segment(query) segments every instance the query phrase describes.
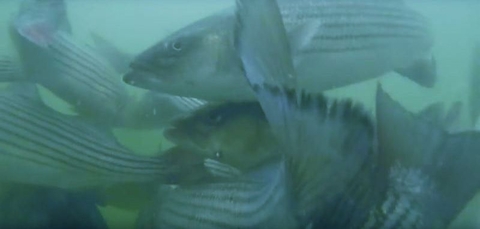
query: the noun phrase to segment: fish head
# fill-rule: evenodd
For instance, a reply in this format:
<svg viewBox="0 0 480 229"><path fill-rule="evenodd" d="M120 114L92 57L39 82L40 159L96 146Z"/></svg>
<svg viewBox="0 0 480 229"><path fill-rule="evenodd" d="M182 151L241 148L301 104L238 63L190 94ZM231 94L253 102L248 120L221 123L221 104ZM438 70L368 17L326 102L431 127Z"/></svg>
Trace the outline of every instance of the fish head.
<svg viewBox="0 0 480 229"><path fill-rule="evenodd" d="M124 77L124 81L128 84L142 88L180 96L193 97L208 100L215 100L218 96L209 94L217 92L211 88L222 88L221 92L227 94L238 88L238 82L247 82L241 77L232 77L241 73L241 65L234 51L232 34L233 18L223 13L205 18L175 32L138 55L130 64L130 71Z"/></svg>
<svg viewBox="0 0 480 229"><path fill-rule="evenodd" d="M246 170L257 166L270 159L274 158L276 154L274 153L275 139L266 120L262 110L259 104L254 102L246 102L242 103L228 103L212 105L199 110L190 116L176 120L171 128L166 130L165 134L168 139L176 144L188 147L193 147L207 158L211 158L233 166L241 170Z"/></svg>

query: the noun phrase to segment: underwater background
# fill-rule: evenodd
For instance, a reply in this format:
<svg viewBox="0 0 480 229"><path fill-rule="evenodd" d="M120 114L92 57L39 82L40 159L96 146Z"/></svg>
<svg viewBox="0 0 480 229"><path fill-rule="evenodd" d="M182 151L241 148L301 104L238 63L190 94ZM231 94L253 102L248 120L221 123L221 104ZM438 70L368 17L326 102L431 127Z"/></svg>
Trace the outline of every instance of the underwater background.
<svg viewBox="0 0 480 229"><path fill-rule="evenodd" d="M437 62L438 78L434 88L426 89L394 73L388 74L381 78L327 92L328 94L340 97L353 97L363 103L373 111L376 82L381 81L389 93L411 111L418 111L435 101L446 101L448 105L457 101L466 102L470 86L468 80L472 61L473 47L480 42L480 1L459 1L409 0L407 4L431 20L435 37L435 45L433 51ZM194 21L226 7L234 5L234 0L91 0L69 0L66 5L75 37L87 43L92 43L90 33L95 32L124 51L133 54L139 53L169 34ZM115 129L115 134L120 142L137 153L151 155L170 146L162 136L162 131L135 131L123 129ZM14 50L8 32L8 24L10 19L17 10L19 1L13 0L0 0L0 47L0 51L10 53ZM137 212L107 206L100 208L111 228L133 228ZM453 224L451 228L462 228L462 225L477 225L480 229L480 196L476 196ZM43 100L52 107L64 113L71 112L69 106L45 90L41 90ZM480 126L468 118L468 106L463 106L461 126L467 128L473 125ZM146 91L136 88L128 87L140 95ZM117 189L117 195L126 199L130 198Z"/></svg>

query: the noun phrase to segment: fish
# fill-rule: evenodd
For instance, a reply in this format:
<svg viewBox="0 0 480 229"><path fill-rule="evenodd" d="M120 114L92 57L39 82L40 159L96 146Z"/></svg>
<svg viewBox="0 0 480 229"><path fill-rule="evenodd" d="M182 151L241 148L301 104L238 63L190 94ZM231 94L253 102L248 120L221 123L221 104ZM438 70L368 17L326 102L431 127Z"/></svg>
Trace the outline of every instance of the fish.
<svg viewBox="0 0 480 229"><path fill-rule="evenodd" d="M480 84L480 43L477 43L473 49L472 54L472 60L470 64L469 85L470 85L469 90L468 97L469 111L470 119L472 123L472 126L475 126L477 120L480 113L480 108L478 98L480 98L480 94L478 91L478 86L476 86Z"/></svg>
<svg viewBox="0 0 480 229"><path fill-rule="evenodd" d="M384 200L371 212L371 216L364 228L447 228L452 221L479 190L478 167L480 146L478 142L479 134L473 131L464 131L456 133L449 133L440 126L428 121L425 117L414 115L390 97L378 84L376 98L376 111L379 152L379 158L388 177Z"/></svg>
<svg viewBox="0 0 480 229"><path fill-rule="evenodd" d="M340 106L340 102L323 103L316 97L298 90L298 83L292 61L288 59L288 44L274 1L265 0L241 4L237 19L235 46L243 65L246 79L252 87L270 125L282 145L283 155L291 158L294 168L300 168L300 172L306 171L306 175L294 171L293 177L307 178L302 184L292 184L298 190L310 184L311 189L296 198L299 204L303 198L309 199L304 207L313 207L310 213L301 212L296 215L312 228L446 228L480 188L479 171L479 132L465 131L450 134L439 125L409 112L387 95L379 84L377 88L375 116L377 123L373 124L366 114L354 106ZM329 108L326 116L318 107ZM314 194L321 195L319 199L311 198ZM314 165L323 169L315 170ZM473 178L467 174L475 174Z"/></svg>
<svg viewBox="0 0 480 229"><path fill-rule="evenodd" d="M30 228L34 229L51 228L78 228L107 229L108 227L96 204L101 204L100 200L96 197L95 193L87 191L80 191L74 192L56 188L16 185L0 198L0 226L3 228Z"/></svg>
<svg viewBox="0 0 480 229"><path fill-rule="evenodd" d="M137 224L137 228L197 228L201 229L212 228L283 228L287 229L298 228L295 218L289 213L290 205L287 196L287 186L285 182L285 167L283 163L278 161L234 179L226 179L204 184L189 186L180 186L173 189L168 187L159 188L157 199L153 201L150 207L141 211Z"/></svg>
<svg viewBox="0 0 480 229"><path fill-rule="evenodd" d="M188 116L173 122L172 127L165 131L166 138L178 145L192 149L207 158L204 165L218 177L234 182L246 174L254 173L273 163L284 162L286 176L283 178L289 196L285 197L289 204L288 213L283 213L293 218L292 225L284 228L305 228L317 217L329 211L333 201L341 197L350 182L367 161L368 155L373 155L373 125L367 113L360 107L350 101L330 101L322 95L302 94L304 103L296 104L296 94L289 93L284 96L289 106L283 111L273 110L279 114L278 120L284 118L291 129L278 129L261 102L227 102L216 104L212 103ZM237 1L239 18L241 24L238 28L239 52L259 57L253 61L269 58L268 65L260 61L264 70L284 74L277 70L289 64L277 65L276 58L285 61L291 61L288 55L280 55L273 57L263 55L271 49L263 44L264 50L250 43L254 33L260 43L268 40L278 45L282 40L272 40L270 35L278 35L278 29L282 27L280 16L273 0L249 1ZM152 223L156 220L163 222L173 222L179 215L184 218L178 218L178 223L170 226L174 228L188 228L185 223L196 218L199 223L214 221L213 219L205 220L198 214L206 209L213 212L207 215L214 217L217 206L228 206L228 203L209 203L205 201L212 199L220 201L224 199L214 196L216 192L205 187L219 183L215 182L200 186L196 185L176 188L171 195L162 195L156 207L162 209L162 204L179 208L166 213L159 211L156 215L151 210L146 210L144 221ZM233 223L243 218L236 216L229 225L219 224L205 228L263 228L262 225L241 226ZM197 211L183 210L179 207L192 202L199 203L202 198L205 203L197 206ZM254 195L254 190L236 189L232 183L228 193L244 192L245 196ZM260 76L259 72L253 72L245 65L246 75ZM241 203L256 206L256 202L249 197ZM250 20L273 22L253 26ZM269 210L270 214L278 214L273 210L263 207L261 212ZM270 221L266 228L278 228ZM185 189L196 191L187 195ZM182 203L170 204L174 199ZM262 29L266 33L258 33L257 29ZM285 131L279 136L275 131ZM304 122L295 115L302 115ZM232 214L239 210L231 209ZM213 195L208 200L206 195ZM272 70L271 66L279 66Z"/></svg>
<svg viewBox="0 0 480 229"><path fill-rule="evenodd" d="M95 122L99 125L109 126L113 128L120 127L120 128L143 129L161 129L167 126L171 120L177 117L186 115L190 112L195 110L201 107L208 102L193 98L174 96L157 92L149 91L137 97L132 95L128 97L128 102L123 108L119 109L115 115L115 119L106 124L103 117L96 116L94 112L75 114L80 117L90 121ZM0 82L6 83L27 82L36 82L24 75L20 61L9 55L5 55L0 58ZM75 87L75 82L64 82L66 87ZM94 96L89 96L89 99L95 99ZM83 91L86 93L89 91Z"/></svg>
<svg viewBox="0 0 480 229"><path fill-rule="evenodd" d="M30 11L24 11L20 9L12 28L12 34L21 58L17 60L12 57L3 58L10 61L0 68L0 78L1 82L18 81L26 81L38 83L73 106L76 113L83 118L99 125L111 127L120 127L138 129L148 129L163 128L170 119L178 115L183 115L187 112L203 104L200 100L174 96L163 95L159 93L147 93L138 99L127 91L127 86L121 80L120 74L110 67L109 63L115 62L116 58L121 58L105 54L103 46L116 52L121 52L114 46L108 43L99 36L94 36L98 42L96 48L76 40L69 31L61 28L55 31L40 30L35 33L44 33L50 37L48 46L39 45L21 32L30 29L36 29L31 24L22 22L21 18L29 16ZM62 12L53 6L48 12L44 6L40 12L36 12L35 17L43 15L48 19L51 15L66 14L64 7ZM48 23L60 23L57 21L41 20L35 24ZM39 3L35 1L29 1L33 10ZM14 75L1 73L14 72L24 73ZM59 20L66 19L58 16Z"/></svg>
<svg viewBox="0 0 480 229"><path fill-rule="evenodd" d="M230 165L242 171L248 171L272 159L278 158L277 154L272 152L277 145L273 135L269 129L262 110L258 103L252 102L248 103L244 103L210 104L194 112L187 116L176 119L164 132L166 139L176 144L191 148L204 157Z"/></svg>
<svg viewBox="0 0 480 229"><path fill-rule="evenodd" d="M21 7L11 23L10 34L20 57L23 70L30 80L45 87L56 95L75 107L76 112L85 116L94 116L105 122L115 122L117 114L129 99L129 95L119 76L111 69L103 58L93 51L91 47L76 40L69 31L55 25L63 22L49 19L53 15L57 15L58 19L67 19L60 16L66 14L66 9L59 10L52 4L47 4L38 12L25 9ZM41 45L27 34L34 33L47 38ZM29 9L37 9L38 5L44 6L40 0L27 1ZM39 18L32 23L20 19L30 17L30 13ZM43 29L45 27L57 28L57 30ZM49 1L53 2L64 2L62 1ZM42 17L47 19L41 21Z"/></svg>
<svg viewBox="0 0 480 229"><path fill-rule="evenodd" d="M279 0L278 2L286 29L291 53L298 76L299 86L309 92L315 93L349 85L378 77L388 72L397 71L423 86L432 87L436 80L435 60L431 51L434 39L428 19L410 8L402 1L385 1L367 0L357 1L309 0L293 1ZM130 65L131 70L122 77L125 82L133 86L180 96L192 97L209 101L246 101L255 99L255 94L243 76L240 60L236 54L234 44L234 30L235 20L234 7L226 9L195 22L175 32L153 45L137 56Z"/></svg>
<svg viewBox="0 0 480 229"><path fill-rule="evenodd" d="M295 205L291 214L295 215L300 224L306 227L319 224L317 220L337 219L331 213L343 204L354 205L349 212L357 216L349 219L353 226L369 215L362 209L374 206L375 201L362 201L348 203L349 192L354 188L365 184L365 182L357 183L365 179L358 179L358 174L375 174L375 169L368 165L376 155L374 123L371 114L361 105L351 100L331 99L322 94L309 93L302 90L291 57L287 33L279 9L274 0L265 0L236 5L241 9L237 15L235 30L235 47L242 64L246 79L255 94L271 130L277 140L279 152L287 160L292 188L291 192ZM373 183L369 175L365 180ZM341 228L343 227L326 227L322 228ZM368 192L375 197L375 192Z"/></svg>
<svg viewBox="0 0 480 229"><path fill-rule="evenodd" d="M94 125L76 117L62 114L44 105L38 95L35 85L28 83L24 84L14 84L4 91L0 92L0 181L6 182L46 186L68 189L82 189L92 187L106 187L117 184L128 183L140 183L157 182L170 184L181 183L183 179L189 180L187 173L198 175L205 174L209 176L209 172L204 170L202 157L195 161L181 163L179 158L185 158L185 154L167 152L151 157L136 155L120 144L109 130Z"/></svg>

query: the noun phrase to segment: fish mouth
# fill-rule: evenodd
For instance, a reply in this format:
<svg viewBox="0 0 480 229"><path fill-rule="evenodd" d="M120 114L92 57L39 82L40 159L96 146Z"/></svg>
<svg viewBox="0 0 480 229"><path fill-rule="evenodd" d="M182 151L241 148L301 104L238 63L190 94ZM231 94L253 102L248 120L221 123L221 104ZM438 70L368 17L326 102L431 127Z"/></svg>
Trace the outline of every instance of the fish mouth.
<svg viewBox="0 0 480 229"><path fill-rule="evenodd" d="M162 82L155 74L149 71L140 69L135 69L130 71L123 75L123 82L132 86L133 86L149 90L159 91L159 85L163 83Z"/></svg>

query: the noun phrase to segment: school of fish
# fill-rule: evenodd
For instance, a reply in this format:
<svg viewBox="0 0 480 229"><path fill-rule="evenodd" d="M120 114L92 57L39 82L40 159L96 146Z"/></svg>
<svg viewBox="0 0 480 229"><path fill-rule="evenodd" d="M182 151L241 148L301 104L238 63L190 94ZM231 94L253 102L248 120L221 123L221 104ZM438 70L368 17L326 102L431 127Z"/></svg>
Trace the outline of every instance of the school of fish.
<svg viewBox="0 0 480 229"><path fill-rule="evenodd" d="M413 81L423 89L434 87L437 75L436 61L432 51L435 39L429 20L400 0L235 0L235 5L185 26L135 56L121 50L96 33L91 33L93 45L77 40L68 17L67 0L22 0L6 31L13 41L15 53L0 53L0 82L6 85L0 92L0 228L110 228L98 206L123 206L112 193L121 189L140 200L133 208L139 212L134 227L141 229L297 229L342 228L375 229L449 228L455 219L480 189L480 133L472 128L480 114L480 95L476 90L480 80L480 45L473 51L467 104L456 100L447 110L445 102L434 103L415 113L408 110L378 83L376 89L374 110L370 110L357 100L326 95L326 91L380 77L386 73L395 72ZM164 137L174 145L151 156L140 155L121 143L112 132L116 128L143 130L162 129ZM63 114L44 102L38 88L44 88L70 105L73 114ZM472 129L460 128L461 111L467 106ZM132 93L136 89L144 91L139 94Z"/></svg>

